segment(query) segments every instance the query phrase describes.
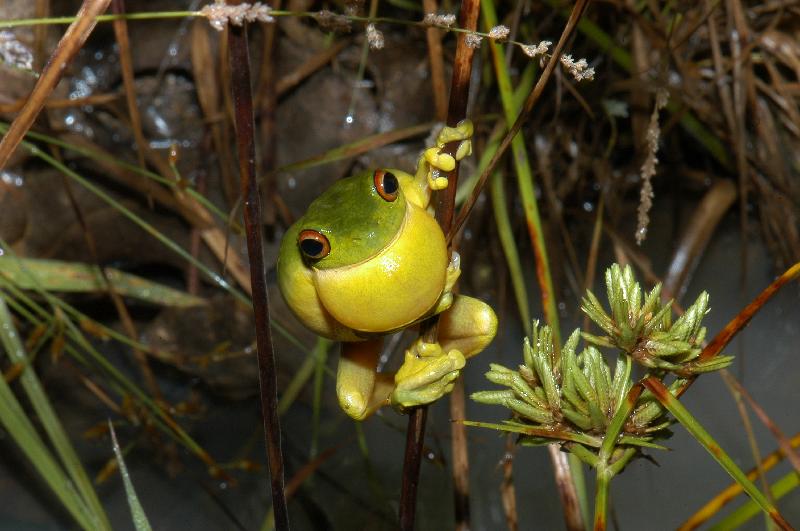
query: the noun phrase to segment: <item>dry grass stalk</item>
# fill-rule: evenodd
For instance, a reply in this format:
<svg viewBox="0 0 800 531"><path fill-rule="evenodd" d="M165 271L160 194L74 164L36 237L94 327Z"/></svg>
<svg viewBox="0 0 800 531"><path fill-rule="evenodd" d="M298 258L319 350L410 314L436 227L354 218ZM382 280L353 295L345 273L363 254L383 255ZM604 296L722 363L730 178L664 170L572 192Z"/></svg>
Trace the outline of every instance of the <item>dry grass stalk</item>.
<svg viewBox="0 0 800 531"><path fill-rule="evenodd" d="M641 188L637 219L636 242L640 246L646 237L650 220L649 214L654 196L652 179L656 172L658 145L661 133L659 122L659 112L667 105L669 93L664 89L657 91L654 107L646 133L647 149L647 155L641 167L640 173L642 184Z"/></svg>

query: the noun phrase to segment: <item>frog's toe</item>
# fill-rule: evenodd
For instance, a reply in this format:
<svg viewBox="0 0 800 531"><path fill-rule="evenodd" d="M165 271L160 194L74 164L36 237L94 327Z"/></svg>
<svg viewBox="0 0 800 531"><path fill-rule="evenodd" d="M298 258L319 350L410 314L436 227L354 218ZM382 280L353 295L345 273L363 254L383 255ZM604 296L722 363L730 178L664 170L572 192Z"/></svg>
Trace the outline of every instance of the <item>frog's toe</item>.
<svg viewBox="0 0 800 531"><path fill-rule="evenodd" d="M426 342L419 338L412 346L412 349L418 358L438 358L442 357L444 353L439 343L437 342L432 343Z"/></svg>
<svg viewBox="0 0 800 531"><path fill-rule="evenodd" d="M429 165L440 170L447 172L451 171L455 168L456 160L454 157L441 151L441 148L437 147L433 147L426 150L425 149L424 156Z"/></svg>
<svg viewBox="0 0 800 531"><path fill-rule="evenodd" d="M437 144L441 146L450 142L468 139L473 135L474 129L473 123L468 118L458 123L456 127L444 127L437 137Z"/></svg>
<svg viewBox="0 0 800 531"><path fill-rule="evenodd" d="M367 412L368 400L360 393L356 391L351 391L347 393L339 393L339 402L340 406L345 412L349 416L354 419L359 420L365 418Z"/></svg>
<svg viewBox="0 0 800 531"><path fill-rule="evenodd" d="M438 170L432 170L428 175L428 185L431 190L442 190L447 188L449 182L448 178L440 175L439 174Z"/></svg>
<svg viewBox="0 0 800 531"><path fill-rule="evenodd" d="M455 159L459 161L472 154L472 144L470 140L463 140L459 145L456 152Z"/></svg>

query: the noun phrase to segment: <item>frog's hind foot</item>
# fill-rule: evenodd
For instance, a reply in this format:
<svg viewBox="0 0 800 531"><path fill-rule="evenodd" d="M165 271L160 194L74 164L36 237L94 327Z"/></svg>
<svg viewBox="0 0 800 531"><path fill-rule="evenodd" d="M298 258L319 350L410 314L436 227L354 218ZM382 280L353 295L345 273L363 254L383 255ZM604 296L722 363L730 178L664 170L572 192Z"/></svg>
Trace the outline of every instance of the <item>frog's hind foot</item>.
<svg viewBox="0 0 800 531"><path fill-rule="evenodd" d="M465 358L459 350L451 350L445 354L441 347L438 343L426 343L419 339L406 352L405 361L395 376L396 387L391 397L391 403L396 409L403 410L408 408L432 403L451 391L456 380L465 364Z"/></svg>

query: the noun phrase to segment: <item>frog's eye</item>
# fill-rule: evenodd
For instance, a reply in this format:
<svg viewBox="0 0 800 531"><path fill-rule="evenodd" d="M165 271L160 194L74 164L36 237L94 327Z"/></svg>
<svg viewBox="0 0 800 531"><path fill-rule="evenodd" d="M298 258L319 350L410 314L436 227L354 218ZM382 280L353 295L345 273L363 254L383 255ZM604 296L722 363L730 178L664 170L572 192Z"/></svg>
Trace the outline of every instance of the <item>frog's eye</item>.
<svg viewBox="0 0 800 531"><path fill-rule="evenodd" d="M315 230L307 229L300 232L298 236L298 245L302 253L308 258L316 260L326 257L330 252L330 243L326 236Z"/></svg>
<svg viewBox="0 0 800 531"><path fill-rule="evenodd" d="M395 175L390 172L387 172L383 170L376 170L373 176L375 189L380 196L385 200L389 202L393 202L397 199L399 188L399 183Z"/></svg>

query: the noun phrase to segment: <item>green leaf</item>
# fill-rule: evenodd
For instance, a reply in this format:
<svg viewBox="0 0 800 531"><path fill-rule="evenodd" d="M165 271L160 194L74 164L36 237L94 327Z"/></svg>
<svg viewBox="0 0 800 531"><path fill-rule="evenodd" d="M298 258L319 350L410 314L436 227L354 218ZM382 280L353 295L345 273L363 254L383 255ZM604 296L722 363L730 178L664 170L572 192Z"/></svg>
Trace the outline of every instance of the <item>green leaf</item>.
<svg viewBox="0 0 800 531"><path fill-rule="evenodd" d="M617 359L614 377L611 386L610 394L613 400L612 409L615 413L624 400L630 387L631 357L620 355Z"/></svg>
<svg viewBox="0 0 800 531"><path fill-rule="evenodd" d="M615 327L614 322L610 316L605 312L602 306L596 297L592 292L587 290L585 298L583 298L581 308L584 313L604 331L608 334L611 334Z"/></svg>
<svg viewBox="0 0 800 531"><path fill-rule="evenodd" d="M593 425L592 420L586 415L574 410L567 408L562 408L562 414L572 423L581 429L587 431L592 429Z"/></svg>
<svg viewBox="0 0 800 531"><path fill-rule="evenodd" d="M535 407L542 409L546 409L547 405L536 396L534 389L529 386L520 375L514 374L512 377L512 388L517 395L518 396Z"/></svg>

